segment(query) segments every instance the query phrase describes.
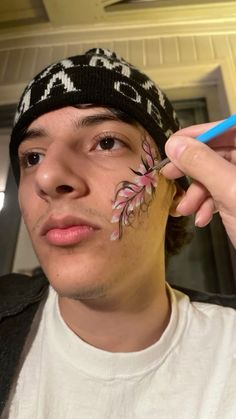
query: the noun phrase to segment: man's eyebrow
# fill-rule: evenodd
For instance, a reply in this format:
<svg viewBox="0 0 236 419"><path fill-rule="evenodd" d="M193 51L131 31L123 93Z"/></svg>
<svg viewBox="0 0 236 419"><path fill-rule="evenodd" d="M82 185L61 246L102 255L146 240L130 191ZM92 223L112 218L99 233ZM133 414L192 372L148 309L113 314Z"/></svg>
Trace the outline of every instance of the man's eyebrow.
<svg viewBox="0 0 236 419"><path fill-rule="evenodd" d="M117 121L125 123L127 123L118 117L114 114L110 113L106 112L108 113L102 113L90 115L88 115L84 117L76 119L73 119L72 121L76 129L100 124L101 123L108 121ZM49 136L49 133L43 128L38 127L40 128L29 128L24 131L21 137L21 143L28 140L33 139L45 137Z"/></svg>
<svg viewBox="0 0 236 419"><path fill-rule="evenodd" d="M82 127L87 127L95 125L108 121L118 121L122 122L116 115L109 113L98 113L100 114L96 114L90 115L74 120L74 123L77 129Z"/></svg>
<svg viewBox="0 0 236 419"><path fill-rule="evenodd" d="M27 128L23 133L21 137L21 143L24 141L30 140L31 139L40 138L48 136L48 134L46 130L42 128Z"/></svg>

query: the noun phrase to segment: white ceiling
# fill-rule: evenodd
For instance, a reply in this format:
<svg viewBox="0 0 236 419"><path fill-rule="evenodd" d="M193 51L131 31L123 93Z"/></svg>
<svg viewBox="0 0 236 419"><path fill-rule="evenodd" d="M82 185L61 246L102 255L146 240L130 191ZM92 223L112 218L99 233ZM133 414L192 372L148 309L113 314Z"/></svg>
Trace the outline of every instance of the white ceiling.
<svg viewBox="0 0 236 419"><path fill-rule="evenodd" d="M200 7L204 16L204 9L209 15L209 6L212 12L212 18L217 16L217 10L219 10L219 16L222 16L222 10L233 10L232 14L236 17L236 0L230 0L226 1L218 0L128 0L124 1L112 0L0 0L0 30L9 31L14 30L14 32L19 28L29 28L33 26L55 27L93 25L112 23L132 22L156 21L160 20L164 10L166 17L170 13L169 19L175 15L178 17L179 12L181 17L186 14L186 20L189 16L188 11L192 13L192 18L194 17L194 13L199 14Z"/></svg>

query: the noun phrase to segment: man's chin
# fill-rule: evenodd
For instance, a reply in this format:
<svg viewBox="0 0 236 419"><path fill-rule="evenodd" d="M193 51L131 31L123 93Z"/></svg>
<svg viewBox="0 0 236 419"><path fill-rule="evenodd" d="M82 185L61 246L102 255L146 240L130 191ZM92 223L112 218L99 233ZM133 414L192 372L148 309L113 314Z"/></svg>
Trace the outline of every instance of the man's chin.
<svg viewBox="0 0 236 419"><path fill-rule="evenodd" d="M62 289L55 289L59 296L63 298L66 298L78 301L87 302L97 301L106 298L107 296L108 291L106 286L102 285L92 286L81 286L73 287L61 290Z"/></svg>
<svg viewBox="0 0 236 419"><path fill-rule="evenodd" d="M112 281L104 277L104 274L100 276L97 271L89 269L79 269L78 266L73 269L72 270L72 266L68 267L66 266L59 268L52 267L46 266L48 267L44 271L51 285L55 290L59 296L69 298L76 300L89 300L101 298L106 296L109 289Z"/></svg>

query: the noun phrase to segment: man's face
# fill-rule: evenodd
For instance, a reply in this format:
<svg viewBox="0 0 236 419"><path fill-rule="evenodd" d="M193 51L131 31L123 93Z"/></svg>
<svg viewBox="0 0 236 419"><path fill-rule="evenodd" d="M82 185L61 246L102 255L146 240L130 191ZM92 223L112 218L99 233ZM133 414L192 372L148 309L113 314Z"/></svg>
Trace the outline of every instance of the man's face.
<svg viewBox="0 0 236 419"><path fill-rule="evenodd" d="M132 218L132 226L123 225L120 239L110 241L116 225L110 221L114 215L114 202L117 189L124 181L134 183L135 175L131 169L137 171L141 163L141 157L146 158L142 145L144 140L158 153L154 141L146 134L141 126L128 124L119 120L106 108L93 108L79 109L72 107L66 107L43 115L31 123L19 148L19 155L21 163L21 175L19 189L19 200L23 217L42 268L53 286L60 295L77 298L94 298L117 292L135 284L139 285L145 279L158 281L158 275L162 275L164 270L164 241L166 221L173 203L174 185L166 181L163 177L156 174L157 187L154 198L148 197L150 204L148 211L134 211Z"/></svg>

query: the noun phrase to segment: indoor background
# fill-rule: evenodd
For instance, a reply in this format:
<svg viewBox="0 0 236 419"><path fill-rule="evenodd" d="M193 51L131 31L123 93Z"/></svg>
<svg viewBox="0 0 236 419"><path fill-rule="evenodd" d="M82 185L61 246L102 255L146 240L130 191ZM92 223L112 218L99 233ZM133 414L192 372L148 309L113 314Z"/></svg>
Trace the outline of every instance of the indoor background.
<svg viewBox="0 0 236 419"><path fill-rule="evenodd" d="M144 71L161 86L173 103L183 126L224 118L236 112L236 1L202 0L129 0L125 1L105 0L1 0L0 5L0 211L0 275L11 271L30 273L38 264L20 216L17 200L17 190L9 167L8 150L9 135L16 103L25 85L35 74L46 66L64 57L77 54L94 47L106 47L116 51L121 56ZM192 228L194 239L181 254L173 258L168 266L167 279L172 283L191 288L224 293L236 293L236 263L235 252L228 240L219 217L215 215L210 225L203 229Z"/></svg>

